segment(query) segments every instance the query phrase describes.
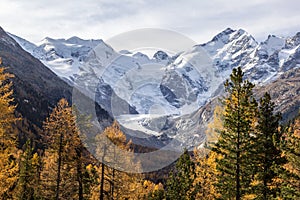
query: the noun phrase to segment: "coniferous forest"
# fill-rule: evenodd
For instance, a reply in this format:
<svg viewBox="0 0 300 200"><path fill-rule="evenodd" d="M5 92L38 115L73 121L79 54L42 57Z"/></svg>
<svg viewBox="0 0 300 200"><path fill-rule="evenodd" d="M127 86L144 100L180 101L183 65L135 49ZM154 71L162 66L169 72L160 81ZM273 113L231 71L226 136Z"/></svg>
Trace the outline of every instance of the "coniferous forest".
<svg viewBox="0 0 300 200"><path fill-rule="evenodd" d="M1 65L0 74L0 199L39 200L66 200L70 199L87 200L114 200L124 199L133 200L147 199L151 200L236 199L283 199L300 199L300 114L286 123L282 121L280 113L275 112L276 103L272 101L270 94L266 93L259 99L255 99L254 84L244 79L244 74L241 68L234 68L229 78L224 85L225 93L215 108L214 118L208 126L206 133L206 142L202 146L191 151L185 149L179 159L161 173L130 174L110 167L94 158L86 149L78 135L82 134L76 125L78 115L74 115L72 105L65 99L60 100L44 122L39 139L37 139L23 133L21 127L26 125L26 119L15 112L16 104L13 97L13 74L7 73L6 68ZM127 139L117 122L114 122L102 132L111 141L120 148L133 153L137 150L131 140ZM120 155L109 152L111 162L117 162ZM140 163L127 163L136 168L142 167ZM79 120L84 122L86 115ZM105 152L98 152L101 156Z"/></svg>

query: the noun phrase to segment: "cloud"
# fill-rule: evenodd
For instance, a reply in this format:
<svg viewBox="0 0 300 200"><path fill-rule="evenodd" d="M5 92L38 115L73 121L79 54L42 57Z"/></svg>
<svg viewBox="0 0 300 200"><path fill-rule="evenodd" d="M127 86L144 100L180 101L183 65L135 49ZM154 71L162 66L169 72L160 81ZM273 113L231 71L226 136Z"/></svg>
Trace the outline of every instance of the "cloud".
<svg viewBox="0 0 300 200"><path fill-rule="evenodd" d="M0 24L4 29L34 42L36 42L47 36L57 38L66 38L76 35L83 38L100 38L107 39L114 35L127 31L139 28L164 28L174 30L186 35L199 43L203 43L209 40L217 33L228 27L236 28L243 28L260 40L266 38L268 34L278 34L284 36L292 34L300 30L299 24L300 16L298 10L300 2L296 0L285 1L277 0L255 0L243 2L239 0L225 1L220 0L200 1L195 0L185 1L181 0L177 1L166 0L164 1L154 0L150 1L142 0L106 0L66 1L56 0L48 1L34 0L30 1L16 0L0 0Z"/></svg>

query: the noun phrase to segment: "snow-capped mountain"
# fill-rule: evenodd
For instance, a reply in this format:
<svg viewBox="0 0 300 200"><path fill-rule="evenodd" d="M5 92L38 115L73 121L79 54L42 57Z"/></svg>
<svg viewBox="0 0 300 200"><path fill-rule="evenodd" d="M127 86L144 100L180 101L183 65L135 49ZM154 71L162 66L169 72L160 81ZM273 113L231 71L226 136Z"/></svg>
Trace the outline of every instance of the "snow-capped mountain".
<svg viewBox="0 0 300 200"><path fill-rule="evenodd" d="M98 45L104 42L101 40L84 40L77 37L72 37L68 39L54 39L47 37L45 38L37 44L34 44L12 34L10 34L23 48L25 50L32 54L32 55L38 59L45 65L51 69L52 71L65 80L73 81L75 76L79 73L79 68L84 62L88 53Z"/></svg>
<svg viewBox="0 0 300 200"><path fill-rule="evenodd" d="M212 59L219 72L220 71L225 71L233 67L241 66L247 64L250 57L251 59L251 54L258 45L254 38L250 34L245 31L241 29L237 30L233 30L228 28L214 37L212 40L207 43L201 45L207 52Z"/></svg>
<svg viewBox="0 0 300 200"><path fill-rule="evenodd" d="M206 110L207 107L212 107L209 102L222 92L222 84L229 76L233 68L242 66L247 78L258 85L265 85L279 78L281 74L300 66L300 32L289 38L282 38L270 35L265 42L258 43L250 34L243 30L233 30L229 28L214 37L210 42L193 46L188 50L171 56L159 49L151 58L140 52L132 52L125 50L117 52L110 46L101 40L85 40L75 37L66 40L46 38L36 45L12 35L17 42L26 50L41 61L59 76L82 89L100 105L121 123L124 127L140 137L150 135L155 135L159 137L166 135L179 141L191 144L203 139L203 133L197 132L204 129L204 122L208 121L211 116L211 112Z"/></svg>

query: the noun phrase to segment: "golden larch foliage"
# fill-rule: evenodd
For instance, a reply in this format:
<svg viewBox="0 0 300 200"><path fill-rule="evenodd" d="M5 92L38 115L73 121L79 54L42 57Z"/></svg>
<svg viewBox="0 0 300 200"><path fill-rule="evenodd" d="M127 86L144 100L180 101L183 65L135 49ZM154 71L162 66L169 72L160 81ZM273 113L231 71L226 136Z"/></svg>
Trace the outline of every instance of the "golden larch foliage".
<svg viewBox="0 0 300 200"><path fill-rule="evenodd" d="M14 114L14 109L15 111L16 106L12 105L14 100L12 96L13 92L11 88L12 84L8 79L14 76L5 72L5 68L0 67L0 72L0 199L7 199L12 198L12 191L16 186L18 178L18 173L19 169L18 162L19 154L16 147L16 141L15 136L12 132L12 125L17 119ZM0 66L2 61L0 59Z"/></svg>

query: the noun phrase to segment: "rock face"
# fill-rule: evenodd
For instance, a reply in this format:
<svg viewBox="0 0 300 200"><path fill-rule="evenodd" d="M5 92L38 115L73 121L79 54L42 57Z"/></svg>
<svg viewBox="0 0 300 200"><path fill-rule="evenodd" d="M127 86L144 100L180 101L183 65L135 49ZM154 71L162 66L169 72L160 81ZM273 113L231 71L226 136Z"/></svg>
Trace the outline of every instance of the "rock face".
<svg viewBox="0 0 300 200"><path fill-rule="evenodd" d="M222 92L223 83L229 76L233 68L241 66L247 78L257 85L258 98L266 91L270 92L276 103L278 112L282 110L284 119L287 119L299 110L299 100L300 32L289 38L280 38L270 34L266 41L259 44L251 35L242 29L234 30L228 28L217 35L209 42L191 47L191 49L173 56L161 51L157 51L152 58L140 52L131 53L125 50L118 52L101 40L85 40L75 37L66 40L46 38L39 44L35 45L25 40L12 35L24 49L40 60L54 72L71 85L79 86L105 110L122 124L124 129L130 132L132 137L150 137L163 138L164 142L172 140L191 145L203 140L206 123L211 120L215 101ZM9 46L16 46L17 44L5 38L2 42ZM55 83L46 83L50 86ZM157 147L160 143L151 146ZM48 70L46 73L54 74Z"/></svg>
<svg viewBox="0 0 300 200"><path fill-rule="evenodd" d="M299 114L300 104L300 68L294 68L282 74L279 78L272 82L262 86L256 88L257 98L262 97L265 92L269 92L272 97L272 99L276 106L276 111L282 112L282 116L283 122L287 122L291 119L295 117Z"/></svg>

